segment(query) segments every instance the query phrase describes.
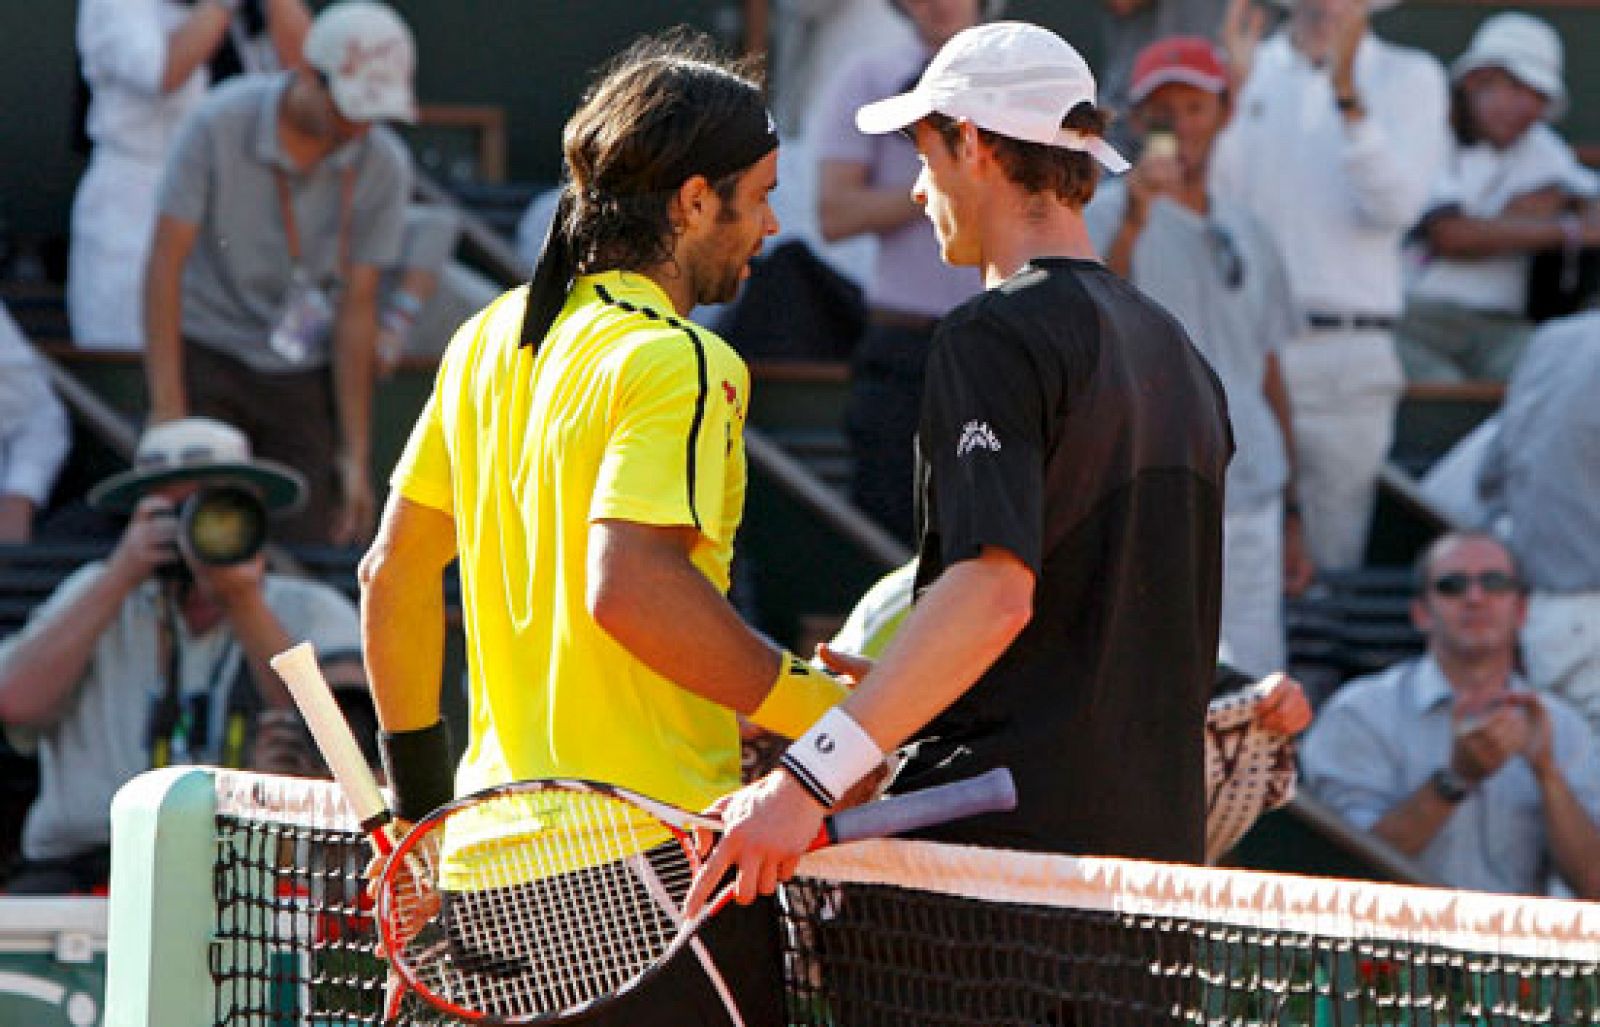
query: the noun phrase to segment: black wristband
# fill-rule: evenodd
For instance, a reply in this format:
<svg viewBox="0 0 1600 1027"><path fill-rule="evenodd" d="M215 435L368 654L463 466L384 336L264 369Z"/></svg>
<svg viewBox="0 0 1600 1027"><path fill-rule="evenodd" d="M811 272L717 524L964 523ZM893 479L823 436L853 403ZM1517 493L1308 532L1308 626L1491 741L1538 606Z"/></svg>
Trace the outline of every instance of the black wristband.
<svg viewBox="0 0 1600 1027"><path fill-rule="evenodd" d="M430 727L393 733L380 730L378 736L380 754L390 789L394 795L397 817L414 823L454 798L454 780L449 727L442 719Z"/></svg>
<svg viewBox="0 0 1600 1027"><path fill-rule="evenodd" d="M1474 784L1447 765L1436 770L1429 778L1429 782L1435 792L1448 803L1455 804L1461 802L1473 791Z"/></svg>

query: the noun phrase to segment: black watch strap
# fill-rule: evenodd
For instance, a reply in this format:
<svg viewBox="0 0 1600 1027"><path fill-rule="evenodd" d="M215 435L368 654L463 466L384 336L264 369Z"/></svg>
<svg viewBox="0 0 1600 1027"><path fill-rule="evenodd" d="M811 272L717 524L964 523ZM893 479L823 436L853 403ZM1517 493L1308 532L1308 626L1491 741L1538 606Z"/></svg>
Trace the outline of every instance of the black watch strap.
<svg viewBox="0 0 1600 1027"><path fill-rule="evenodd" d="M1465 799L1473 790L1472 783L1448 766L1444 766L1435 771L1429 778L1429 783L1439 796L1449 803L1458 803Z"/></svg>

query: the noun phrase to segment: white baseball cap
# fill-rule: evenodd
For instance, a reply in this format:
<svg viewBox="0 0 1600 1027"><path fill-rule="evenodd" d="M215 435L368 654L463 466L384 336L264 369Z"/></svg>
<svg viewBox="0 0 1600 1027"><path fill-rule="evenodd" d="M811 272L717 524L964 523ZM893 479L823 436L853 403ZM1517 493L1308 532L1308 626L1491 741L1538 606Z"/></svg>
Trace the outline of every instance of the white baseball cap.
<svg viewBox="0 0 1600 1027"><path fill-rule="evenodd" d="M353 121L416 121L416 107L413 89L415 46L411 31L394 10L384 4L365 0L340 0L318 13L304 42L303 53L308 65L327 76L332 100L342 115Z"/></svg>
<svg viewBox="0 0 1600 1027"><path fill-rule="evenodd" d="M954 119L964 119L985 130L1014 139L1091 154L1112 173L1128 170L1128 162L1101 137L1061 127L1065 116L1079 104L1096 102L1096 83L1088 64L1072 46L1048 29L1020 22L996 22L968 28L952 37L939 51L911 91L863 106L857 111L856 124L863 133L880 134L898 131L935 112Z"/></svg>
<svg viewBox="0 0 1600 1027"><path fill-rule="evenodd" d="M1564 51L1560 37L1548 23L1531 15L1512 11L1489 17L1476 31L1467 50L1451 66L1452 79L1458 80L1469 72L1484 68L1501 68L1523 84L1545 96L1549 103L1547 118L1555 121L1565 112L1568 100L1563 80Z"/></svg>

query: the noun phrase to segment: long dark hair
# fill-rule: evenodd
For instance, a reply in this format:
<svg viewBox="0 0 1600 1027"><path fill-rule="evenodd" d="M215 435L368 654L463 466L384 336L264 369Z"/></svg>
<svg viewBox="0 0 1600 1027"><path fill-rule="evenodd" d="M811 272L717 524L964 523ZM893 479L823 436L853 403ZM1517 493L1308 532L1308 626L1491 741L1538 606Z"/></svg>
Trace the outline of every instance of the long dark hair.
<svg viewBox="0 0 1600 1027"><path fill-rule="evenodd" d="M565 177L555 216L532 284L522 341L536 343L554 322L573 276L614 269L640 269L672 258L674 229L669 216L670 200L687 179L703 174L726 202L742 172L776 146L777 138L753 67L723 58L705 36L683 29L638 41L610 64L564 127L563 142Z"/></svg>

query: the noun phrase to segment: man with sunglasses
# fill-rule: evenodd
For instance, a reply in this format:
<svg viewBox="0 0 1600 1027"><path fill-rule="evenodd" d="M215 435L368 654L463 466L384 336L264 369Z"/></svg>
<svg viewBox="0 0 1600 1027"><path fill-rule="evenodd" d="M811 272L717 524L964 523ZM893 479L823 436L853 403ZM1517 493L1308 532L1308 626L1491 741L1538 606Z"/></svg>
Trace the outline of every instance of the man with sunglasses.
<svg viewBox="0 0 1600 1027"><path fill-rule="evenodd" d="M1293 443L1290 404L1279 361L1280 342L1294 333L1302 315L1293 299L1284 262L1269 232L1240 204L1211 197L1208 181L1213 143L1232 115L1227 73L1221 53L1207 38L1177 35L1143 48L1134 62L1131 87L1133 132L1142 142L1142 153L1129 175L1103 184L1084 212L1085 223L1107 266L1166 308L1179 321L1218 374L1226 391L1237 450L1229 467L1226 490L1221 646L1224 661L1256 678L1284 668L1283 594L1298 594L1309 584L1314 569L1303 545L1298 508L1293 502Z"/></svg>
<svg viewBox="0 0 1600 1027"><path fill-rule="evenodd" d="M1528 610L1527 589L1515 559L1503 543L1487 533L1461 532L1441 536L1418 559L1412 618L1427 640L1427 653L1379 674L1346 684L1319 713L1305 741L1302 757L1305 786L1353 822L1414 858L1443 885L1506 893L1543 894L1556 875L1569 890L1587 900L1600 896L1600 746L1579 712L1558 697L1532 691L1518 670L1517 637Z"/></svg>

